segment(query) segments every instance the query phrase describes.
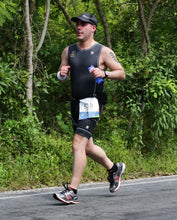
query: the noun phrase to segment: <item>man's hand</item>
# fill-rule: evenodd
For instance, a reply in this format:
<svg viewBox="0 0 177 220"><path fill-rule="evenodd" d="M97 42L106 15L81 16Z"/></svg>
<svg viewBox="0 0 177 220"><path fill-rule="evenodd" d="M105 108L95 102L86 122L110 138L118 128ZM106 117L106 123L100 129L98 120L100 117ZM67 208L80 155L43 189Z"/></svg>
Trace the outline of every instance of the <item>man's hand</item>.
<svg viewBox="0 0 177 220"><path fill-rule="evenodd" d="M61 78L62 77L67 76L68 77L69 76L69 72L71 67L68 65L66 66L61 66L60 71Z"/></svg>
<svg viewBox="0 0 177 220"><path fill-rule="evenodd" d="M102 70L98 68L94 68L91 70L91 74L96 78L104 78L105 76L105 72Z"/></svg>

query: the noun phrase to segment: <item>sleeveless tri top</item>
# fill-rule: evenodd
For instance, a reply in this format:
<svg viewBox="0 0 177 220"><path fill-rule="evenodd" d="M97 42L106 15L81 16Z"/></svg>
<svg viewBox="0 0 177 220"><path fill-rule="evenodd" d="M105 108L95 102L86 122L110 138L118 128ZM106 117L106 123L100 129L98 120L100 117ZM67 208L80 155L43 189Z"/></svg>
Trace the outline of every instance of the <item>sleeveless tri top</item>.
<svg viewBox="0 0 177 220"><path fill-rule="evenodd" d="M94 67L99 67L99 59L101 51L103 45L96 43L90 48L85 50L81 50L76 44L69 46L68 57L68 62L71 67L70 71L71 83L71 94L73 98L78 99L79 99L96 96L95 95L96 83L96 79L90 73L88 69L89 66L94 65Z"/></svg>

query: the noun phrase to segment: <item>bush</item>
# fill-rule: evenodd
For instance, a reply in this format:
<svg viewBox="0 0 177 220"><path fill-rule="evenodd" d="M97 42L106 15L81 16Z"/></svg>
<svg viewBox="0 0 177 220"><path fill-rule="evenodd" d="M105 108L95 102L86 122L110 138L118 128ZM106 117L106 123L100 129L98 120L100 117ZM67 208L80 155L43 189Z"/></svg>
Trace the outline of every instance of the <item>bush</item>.
<svg viewBox="0 0 177 220"><path fill-rule="evenodd" d="M39 152L41 148L40 149L41 144L40 141L41 131L40 124L37 119L38 118L29 115L29 116L24 117L18 121L16 120L9 119L5 121L2 125L0 140L1 146L1 153L0 158L4 161L8 154L9 155L16 157L17 155L21 155L25 153L31 154L35 152L35 153Z"/></svg>
<svg viewBox="0 0 177 220"><path fill-rule="evenodd" d="M30 116L24 117L20 121L12 120L8 120L1 126L0 139L0 177L1 187L5 189L13 189L33 187L41 187L42 185L61 184L64 174L64 178L68 178L71 173L72 161L72 146L71 142L69 138L63 137L63 138L56 134L51 135L47 135L41 128L41 124L35 116L28 115Z"/></svg>
<svg viewBox="0 0 177 220"><path fill-rule="evenodd" d="M0 121L4 122L7 119L19 119L22 115L27 113L26 101L26 97L25 93L26 89L25 84L26 77L26 73L18 70L15 67L14 69L14 65L11 61L12 57L11 59L10 55L7 56L7 61L3 61L1 57L0 60Z"/></svg>
<svg viewBox="0 0 177 220"><path fill-rule="evenodd" d="M152 52L149 56L134 61L130 60L131 64L127 64L126 68L127 76L126 80L117 87L116 98L118 103L123 103L122 107L120 110L120 114L124 115L128 120L127 133L125 139L129 148L133 147L142 151L143 152L147 152L155 150L161 151L162 142L164 142L171 138L177 126L177 99L176 62L177 56L166 56L162 54L158 55Z"/></svg>

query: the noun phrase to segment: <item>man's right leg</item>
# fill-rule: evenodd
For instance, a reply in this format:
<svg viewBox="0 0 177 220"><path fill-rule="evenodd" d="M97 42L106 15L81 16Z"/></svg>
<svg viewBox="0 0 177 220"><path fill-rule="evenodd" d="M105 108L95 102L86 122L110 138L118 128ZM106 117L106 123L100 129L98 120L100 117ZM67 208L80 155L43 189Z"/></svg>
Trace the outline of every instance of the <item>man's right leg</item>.
<svg viewBox="0 0 177 220"><path fill-rule="evenodd" d="M78 203L77 190L78 187L84 170L86 165L86 147L88 142L88 138L82 136L78 134L75 134L73 141L73 165L72 178L70 186L65 186L64 184L65 190L62 191L58 193L53 194L53 197L57 200L61 201L67 204L74 204Z"/></svg>
<svg viewBox="0 0 177 220"><path fill-rule="evenodd" d="M70 187L74 189L77 189L79 185L83 172L86 166L87 161L86 156L86 148L88 141L88 139L87 138L82 136L78 134L76 134L74 135L73 144L73 159L72 174L72 178L71 182Z"/></svg>

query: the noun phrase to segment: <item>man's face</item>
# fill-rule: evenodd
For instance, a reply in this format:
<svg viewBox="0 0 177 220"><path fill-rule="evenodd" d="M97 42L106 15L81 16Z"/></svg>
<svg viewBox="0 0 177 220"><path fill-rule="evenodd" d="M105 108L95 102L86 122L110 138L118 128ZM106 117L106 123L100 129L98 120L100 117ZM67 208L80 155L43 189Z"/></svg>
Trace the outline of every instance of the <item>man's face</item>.
<svg viewBox="0 0 177 220"><path fill-rule="evenodd" d="M90 36L92 36L93 35L95 30L96 30L96 26L89 23L84 22L80 20L78 20L77 25L77 36L78 40L84 41L90 38Z"/></svg>

